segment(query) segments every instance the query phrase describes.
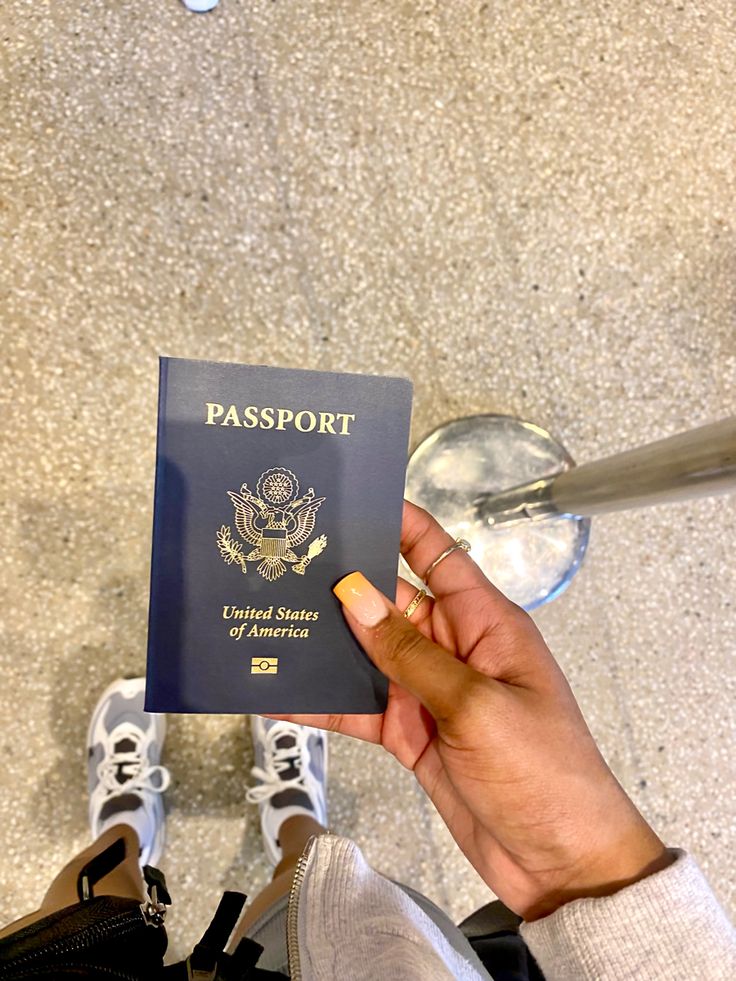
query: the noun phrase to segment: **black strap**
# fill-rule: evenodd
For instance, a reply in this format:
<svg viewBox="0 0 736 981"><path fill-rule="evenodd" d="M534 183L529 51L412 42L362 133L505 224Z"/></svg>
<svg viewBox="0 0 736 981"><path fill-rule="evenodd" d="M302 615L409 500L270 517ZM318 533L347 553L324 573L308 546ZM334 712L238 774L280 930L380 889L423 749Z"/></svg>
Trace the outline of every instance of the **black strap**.
<svg viewBox="0 0 736 981"><path fill-rule="evenodd" d="M217 976L218 962L224 961L223 954L224 949L246 901L246 895L226 890L223 895L213 918L201 940L195 947L188 960L189 973L193 981L211 981Z"/></svg>
<svg viewBox="0 0 736 981"><path fill-rule="evenodd" d="M235 892L224 892L214 917L201 940L185 963L187 973L174 973L183 965L173 965L165 970L172 980L186 977L188 981L242 981L260 979L271 981L285 978L282 974L261 969L256 966L264 947L246 936L240 940L233 954L229 955L223 952L245 904L246 896Z"/></svg>
<svg viewBox="0 0 736 981"><path fill-rule="evenodd" d="M77 880L77 892L80 903L93 898L93 886L123 862L126 856L125 840L122 836L93 858L80 870Z"/></svg>
<svg viewBox="0 0 736 981"><path fill-rule="evenodd" d="M213 918L198 946L213 949L220 952L224 949L235 925L241 913L246 901L246 895L238 892L230 891L225 891L223 895Z"/></svg>
<svg viewBox="0 0 736 981"><path fill-rule="evenodd" d="M258 943L250 938L244 937L239 942L234 952L223 967L222 974L223 981L239 981L244 978L253 977L252 973L264 948ZM281 975L274 975L280 978Z"/></svg>

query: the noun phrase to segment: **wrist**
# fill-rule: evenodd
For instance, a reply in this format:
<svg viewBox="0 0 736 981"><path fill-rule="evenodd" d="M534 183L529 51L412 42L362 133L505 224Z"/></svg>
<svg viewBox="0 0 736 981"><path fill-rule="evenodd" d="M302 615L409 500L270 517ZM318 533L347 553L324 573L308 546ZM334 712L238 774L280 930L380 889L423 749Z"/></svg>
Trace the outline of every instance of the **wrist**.
<svg viewBox="0 0 736 981"><path fill-rule="evenodd" d="M618 836L615 846L599 854L566 879L564 883L545 892L523 913L525 921L533 921L549 915L567 903L584 898L599 898L613 895L623 889L666 868L674 862L676 856L668 850L651 828L640 818L642 826L631 833Z"/></svg>

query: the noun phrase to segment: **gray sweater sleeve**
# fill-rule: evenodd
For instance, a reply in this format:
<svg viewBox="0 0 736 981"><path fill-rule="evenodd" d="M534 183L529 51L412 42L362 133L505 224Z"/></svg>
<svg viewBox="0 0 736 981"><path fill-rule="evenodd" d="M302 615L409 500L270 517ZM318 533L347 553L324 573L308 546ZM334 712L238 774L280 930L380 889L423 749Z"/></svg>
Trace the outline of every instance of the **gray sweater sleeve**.
<svg viewBox="0 0 736 981"><path fill-rule="evenodd" d="M711 981L732 981L736 976L736 933L693 858L681 850L672 849L677 858L672 865L608 897L576 900L565 905L549 916L521 926L522 935L548 981L621 981L628 978L649 981L670 981L695 978Z"/></svg>

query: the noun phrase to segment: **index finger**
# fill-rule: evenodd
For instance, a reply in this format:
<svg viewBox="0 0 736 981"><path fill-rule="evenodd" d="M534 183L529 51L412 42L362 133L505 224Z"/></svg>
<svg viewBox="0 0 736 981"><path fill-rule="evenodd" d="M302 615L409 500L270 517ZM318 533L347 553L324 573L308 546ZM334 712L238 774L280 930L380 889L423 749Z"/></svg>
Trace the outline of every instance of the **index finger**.
<svg viewBox="0 0 736 981"><path fill-rule="evenodd" d="M373 743L380 743L383 714L362 715L352 714L279 714L263 713L263 717L278 720L283 720L300 725L339 733Z"/></svg>
<svg viewBox="0 0 736 981"><path fill-rule="evenodd" d="M401 538L401 552L413 572L423 580L431 564L456 541L441 526L429 512L405 500L404 505ZM428 584L434 596L439 599L472 589L482 588L490 593L500 602L513 605L487 578L472 558L472 542L470 554L458 548L441 561L431 572Z"/></svg>

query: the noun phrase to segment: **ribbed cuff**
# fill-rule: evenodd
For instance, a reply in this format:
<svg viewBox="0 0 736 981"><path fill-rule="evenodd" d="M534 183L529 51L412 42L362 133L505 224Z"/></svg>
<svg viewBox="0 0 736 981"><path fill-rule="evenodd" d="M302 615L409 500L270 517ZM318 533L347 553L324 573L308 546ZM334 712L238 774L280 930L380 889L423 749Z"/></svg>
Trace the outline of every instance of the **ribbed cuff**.
<svg viewBox="0 0 736 981"><path fill-rule="evenodd" d="M521 925L521 933L548 981L646 979L650 981L681 981L685 978L731 981L736 977L736 933L693 858L680 849L670 849L677 859L670 866L608 897L574 900L541 920Z"/></svg>

